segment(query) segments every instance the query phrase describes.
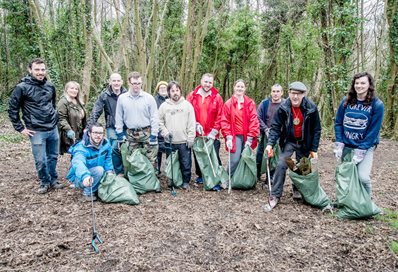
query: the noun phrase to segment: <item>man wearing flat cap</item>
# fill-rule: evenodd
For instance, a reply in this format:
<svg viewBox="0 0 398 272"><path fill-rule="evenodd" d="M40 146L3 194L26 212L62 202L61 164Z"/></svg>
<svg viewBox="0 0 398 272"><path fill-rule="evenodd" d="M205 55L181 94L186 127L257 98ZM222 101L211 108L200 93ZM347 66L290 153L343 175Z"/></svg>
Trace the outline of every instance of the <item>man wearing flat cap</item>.
<svg viewBox="0 0 398 272"><path fill-rule="evenodd" d="M289 85L289 97L278 109L274 116L269 135L269 139L266 150L270 158L273 154L272 146L276 144L279 138L279 144L281 148L281 152L273 179L273 184L269 204L271 209L276 206L283 192L283 188L285 180L287 165L285 159L292 156L295 151L296 157L297 162L303 157L308 157L317 158L317 152L321 134L321 127L319 113L316 105L306 96L307 90L306 86L301 82L296 81ZM293 185L293 199L297 200L301 199L301 194Z"/></svg>

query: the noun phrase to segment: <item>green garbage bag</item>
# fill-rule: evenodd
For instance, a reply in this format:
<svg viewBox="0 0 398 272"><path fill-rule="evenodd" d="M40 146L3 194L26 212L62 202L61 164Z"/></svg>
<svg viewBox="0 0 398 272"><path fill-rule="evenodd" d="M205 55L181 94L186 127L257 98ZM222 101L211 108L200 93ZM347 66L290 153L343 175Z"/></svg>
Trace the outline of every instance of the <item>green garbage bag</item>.
<svg viewBox="0 0 398 272"><path fill-rule="evenodd" d="M127 176L129 181L133 186L135 190L138 194L142 194L153 191L160 190L160 183L156 176L155 171L151 163L148 159L142 152L145 152L145 150L138 148L133 151L131 155L127 156L127 160L129 164Z"/></svg>
<svg viewBox="0 0 398 272"><path fill-rule="evenodd" d="M110 203L123 203L133 205L139 204L139 199L133 187L128 180L122 177L118 176L114 174L106 174L101 181L98 190L98 195L103 202Z"/></svg>
<svg viewBox="0 0 398 272"><path fill-rule="evenodd" d="M336 182L336 196L338 208L337 217L343 219L355 219L368 218L378 214L382 211L375 205L370 196L359 179L356 165L352 162L353 152L349 152L343 159L343 162L339 164L336 168L335 178Z"/></svg>
<svg viewBox="0 0 398 272"><path fill-rule="evenodd" d="M224 168L219 164L214 146L214 140L210 139L206 139L203 137L196 137L194 142L193 149L202 174L202 177L204 181L204 190L212 190L215 186L228 181L228 175ZM215 176L213 172L209 161L209 157L210 157L212 164L214 168ZM209 152L209 156L207 155L206 146Z"/></svg>
<svg viewBox="0 0 398 272"><path fill-rule="evenodd" d="M270 171L272 171L276 169L278 162L279 158L280 150L279 144L278 143L273 146L273 157L269 158ZM267 159L267 153L264 148L262 161L261 166L261 175L262 175L267 172L267 167L266 163ZM267 143L267 139L264 139L265 143L264 145L266 148Z"/></svg>
<svg viewBox="0 0 398 272"><path fill-rule="evenodd" d="M171 181L173 180L173 186L176 187L181 187L183 183L182 173L180 167L179 157L179 153L177 149L176 151L169 155L166 162L166 175L169 180L169 184L171 185Z"/></svg>
<svg viewBox="0 0 398 272"><path fill-rule="evenodd" d="M245 146L241 154L241 158L240 159L237 167L233 176L231 180L231 187L234 189L242 189L246 190L254 188L256 184L257 176L256 158L254 153L249 146Z"/></svg>
<svg viewBox="0 0 398 272"><path fill-rule="evenodd" d="M319 176L318 170L306 175L300 175L292 171L289 171L289 176L296 187L302 195L305 202L312 206L322 209L326 207L330 206L331 203L329 198L324 191L320 185Z"/></svg>

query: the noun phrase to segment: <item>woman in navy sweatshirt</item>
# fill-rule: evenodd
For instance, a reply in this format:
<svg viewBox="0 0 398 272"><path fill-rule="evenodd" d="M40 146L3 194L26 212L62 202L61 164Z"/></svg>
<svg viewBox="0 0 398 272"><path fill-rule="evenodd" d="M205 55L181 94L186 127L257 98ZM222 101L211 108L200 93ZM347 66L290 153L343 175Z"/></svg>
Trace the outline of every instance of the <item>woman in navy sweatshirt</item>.
<svg viewBox="0 0 398 272"><path fill-rule="evenodd" d="M343 99L337 111L335 126L335 133L336 139L334 152L336 157L340 160L344 155L354 149L354 155L352 161L357 165L359 178L367 191L371 196L372 190L370 176L373 160L373 153L379 142L380 133L384 112L384 105L382 101L375 96L374 78L368 72L363 72L354 75L349 92Z"/></svg>

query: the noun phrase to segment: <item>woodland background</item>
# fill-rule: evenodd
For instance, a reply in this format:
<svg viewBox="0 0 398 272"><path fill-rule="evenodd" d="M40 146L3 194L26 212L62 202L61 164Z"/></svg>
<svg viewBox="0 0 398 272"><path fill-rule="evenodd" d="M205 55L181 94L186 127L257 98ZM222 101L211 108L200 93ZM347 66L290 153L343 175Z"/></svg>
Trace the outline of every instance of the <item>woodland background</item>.
<svg viewBox="0 0 398 272"><path fill-rule="evenodd" d="M26 66L31 58L39 56L46 60L50 79L61 93L66 82L72 80L80 82L88 110L113 71L121 73L126 83L126 75L135 69L144 75L144 89L154 94L157 81L177 79L186 95L198 83L203 72L215 73L215 85L225 100L231 95L233 82L240 77L246 80L248 95L258 103L269 94L271 85L279 83L286 89L291 81L302 80L310 89L309 95L317 104L320 110L325 135L333 135L333 119L340 100L348 90L353 74L360 71L368 71L375 77L378 96L385 102L385 115L382 135L398 139L397 99L398 91L398 1L394 0L231 0L147 0L0 0L0 109L6 109L8 98L13 88L26 73Z"/></svg>

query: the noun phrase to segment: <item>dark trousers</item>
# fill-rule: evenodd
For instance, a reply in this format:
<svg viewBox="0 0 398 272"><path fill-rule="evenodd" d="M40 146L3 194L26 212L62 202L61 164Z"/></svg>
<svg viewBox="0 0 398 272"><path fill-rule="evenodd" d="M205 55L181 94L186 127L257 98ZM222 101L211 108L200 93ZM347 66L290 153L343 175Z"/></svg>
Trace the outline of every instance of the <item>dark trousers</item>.
<svg viewBox="0 0 398 272"><path fill-rule="evenodd" d="M257 174L257 179L259 179L261 175L261 170L262 160L264 152L266 142L267 142L266 138L265 133L261 133L261 137L257 148L256 158Z"/></svg>
<svg viewBox="0 0 398 272"><path fill-rule="evenodd" d="M182 143L184 144L172 144L172 150L174 151L178 150L179 156L179 160L181 172L182 173L183 183L189 183L191 179L191 171L192 165L191 150L192 149L188 148L186 143ZM170 154L165 153L167 154L167 158Z"/></svg>
<svg viewBox="0 0 398 272"><path fill-rule="evenodd" d="M160 173L160 170L162 162L162 158L163 154L169 155L168 154L170 153L170 149L169 145L171 144L164 142L166 141L159 141L159 147L157 155L157 169Z"/></svg>
<svg viewBox="0 0 398 272"><path fill-rule="evenodd" d="M284 183L285 182L286 172L288 167L287 166L285 159L292 156L295 151L296 155L296 160L298 161L304 156L308 157L309 151L304 149L300 143L296 143L288 142L285 146L281 152L277 166L275 172L273 179L273 183L272 190L271 194L279 198L282 196ZM293 190L297 190L294 185L293 186Z"/></svg>
<svg viewBox="0 0 398 272"><path fill-rule="evenodd" d="M214 146L216 153L218 161L220 166L222 165L221 160L219 155L220 147L221 145L219 140L217 138L214 142ZM195 155L196 154L194 154L195 170L196 175L201 178L202 177L202 173L201 171Z"/></svg>

